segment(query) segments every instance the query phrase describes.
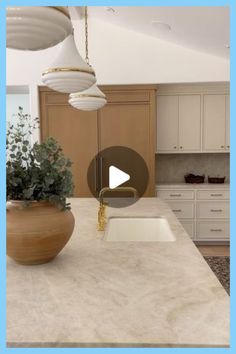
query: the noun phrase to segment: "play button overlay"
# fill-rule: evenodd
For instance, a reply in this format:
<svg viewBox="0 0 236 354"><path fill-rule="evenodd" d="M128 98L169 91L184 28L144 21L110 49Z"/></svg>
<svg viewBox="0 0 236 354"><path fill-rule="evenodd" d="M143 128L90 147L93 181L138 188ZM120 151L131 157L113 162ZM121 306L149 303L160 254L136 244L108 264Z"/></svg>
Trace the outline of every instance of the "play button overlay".
<svg viewBox="0 0 236 354"><path fill-rule="evenodd" d="M125 207L134 204L137 200L143 196L147 188L149 180L149 175L147 166L142 156L134 150L123 146L112 146L101 151L92 159L87 172L87 180L89 188L93 196L99 200L99 193L103 188L103 200L108 202L109 206L115 208Z"/></svg>
<svg viewBox="0 0 236 354"><path fill-rule="evenodd" d="M122 171L118 168L114 166L110 166L109 169L109 188L113 189L118 187L120 186L124 183L130 179L130 175L129 175L123 171Z"/></svg>

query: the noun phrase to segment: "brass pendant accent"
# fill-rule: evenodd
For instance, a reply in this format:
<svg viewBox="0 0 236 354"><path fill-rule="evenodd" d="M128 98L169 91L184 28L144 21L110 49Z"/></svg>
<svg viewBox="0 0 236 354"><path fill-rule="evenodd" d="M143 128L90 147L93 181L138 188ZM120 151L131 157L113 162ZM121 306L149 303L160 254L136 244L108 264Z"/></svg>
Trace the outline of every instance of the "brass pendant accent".
<svg viewBox="0 0 236 354"><path fill-rule="evenodd" d="M82 72L90 74L95 76L95 72L91 69L91 71L89 70L79 68L71 67L60 67L58 68L51 68L47 69L44 71L43 71L42 75L45 75L49 73L58 72L68 72L72 71L77 72Z"/></svg>
<svg viewBox="0 0 236 354"><path fill-rule="evenodd" d="M71 99L79 97L83 98L83 97L98 98L105 99L106 101L106 95L105 97L103 96L96 95L82 94L71 94Z"/></svg>

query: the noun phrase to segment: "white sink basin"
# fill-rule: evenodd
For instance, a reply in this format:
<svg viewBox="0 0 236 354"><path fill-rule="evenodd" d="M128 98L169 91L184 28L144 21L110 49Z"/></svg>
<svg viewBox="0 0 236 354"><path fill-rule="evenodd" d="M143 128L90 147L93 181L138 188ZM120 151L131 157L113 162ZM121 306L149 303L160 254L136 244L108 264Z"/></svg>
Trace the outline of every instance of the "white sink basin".
<svg viewBox="0 0 236 354"><path fill-rule="evenodd" d="M105 232L104 238L106 241L121 242L125 241L134 242L146 241L151 242L172 242L176 240L167 220L162 217L111 217L108 221Z"/></svg>

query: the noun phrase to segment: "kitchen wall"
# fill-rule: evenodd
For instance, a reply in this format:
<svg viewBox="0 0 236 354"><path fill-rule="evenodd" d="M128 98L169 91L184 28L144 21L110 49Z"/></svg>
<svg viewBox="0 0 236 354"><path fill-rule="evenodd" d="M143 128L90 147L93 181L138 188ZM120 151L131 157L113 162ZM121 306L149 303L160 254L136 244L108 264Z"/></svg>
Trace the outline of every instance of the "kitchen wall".
<svg viewBox="0 0 236 354"><path fill-rule="evenodd" d="M89 51L90 61L96 72L98 84L117 84L182 83L213 82L224 82L229 81L229 60L194 50L130 30L95 19L91 19L89 23ZM30 109L30 113L33 118L39 116L38 85L42 85L41 76L42 71L49 66L57 54L61 44L51 48L35 52L7 49L7 70L6 77L7 85L16 86L26 85L29 89ZM80 54L84 56L84 21L73 21L75 38ZM39 132L35 132L35 140L39 140Z"/></svg>
<svg viewBox="0 0 236 354"><path fill-rule="evenodd" d="M195 50L150 36L130 30L95 19L91 19L89 23L89 51L90 61L96 72L98 84L132 84L165 83L206 82L229 81L229 60ZM7 49L7 85L41 85L41 72L50 65L60 48L60 44L54 47L44 50L33 52ZM73 21L76 43L81 54L84 55L84 42L83 38L84 30L84 25L83 21Z"/></svg>
<svg viewBox="0 0 236 354"><path fill-rule="evenodd" d="M206 179L208 175L213 176L226 176L226 182L229 182L230 175L229 162L229 153L204 153L202 154L156 154L156 183L180 183L184 182L184 176L186 173L201 174L205 174Z"/></svg>

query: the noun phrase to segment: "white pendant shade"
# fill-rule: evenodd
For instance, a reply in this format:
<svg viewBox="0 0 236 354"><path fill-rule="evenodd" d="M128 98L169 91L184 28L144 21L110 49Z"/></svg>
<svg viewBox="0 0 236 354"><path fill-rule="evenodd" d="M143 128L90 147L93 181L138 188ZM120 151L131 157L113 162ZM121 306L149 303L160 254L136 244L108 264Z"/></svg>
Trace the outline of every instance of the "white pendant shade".
<svg viewBox="0 0 236 354"><path fill-rule="evenodd" d="M42 75L42 80L45 85L54 90L65 93L74 93L79 91L83 91L87 89L93 85L96 81L95 73L92 67L87 64L80 55L76 47L73 35L69 35L63 42L59 53L57 57L47 70L45 70Z"/></svg>
<svg viewBox="0 0 236 354"><path fill-rule="evenodd" d="M75 108L80 110L87 111L97 110L103 107L107 102L105 94L95 85L92 86L92 87L82 92L74 93L70 94L69 99L69 103Z"/></svg>
<svg viewBox="0 0 236 354"><path fill-rule="evenodd" d="M64 40L72 31L72 24L66 7L36 6L16 6L14 7L7 7L6 14L6 43L8 48L23 50L30 50L34 51L48 48L53 46Z"/></svg>

